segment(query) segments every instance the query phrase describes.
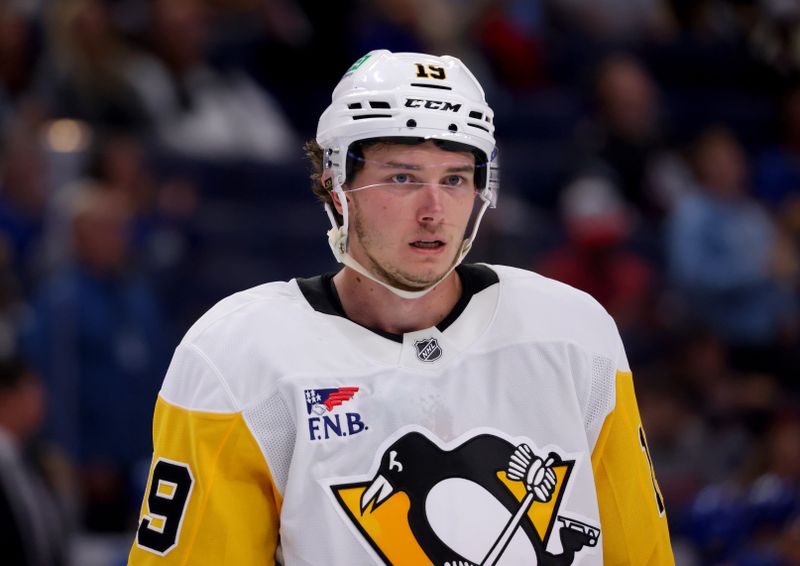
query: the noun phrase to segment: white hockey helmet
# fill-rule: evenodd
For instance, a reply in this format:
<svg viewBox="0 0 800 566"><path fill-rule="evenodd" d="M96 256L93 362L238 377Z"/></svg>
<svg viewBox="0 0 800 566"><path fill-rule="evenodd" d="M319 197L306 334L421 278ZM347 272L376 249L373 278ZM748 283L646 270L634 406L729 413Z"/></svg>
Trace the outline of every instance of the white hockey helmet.
<svg viewBox="0 0 800 566"><path fill-rule="evenodd" d="M466 146L476 154L475 178L477 194L483 202L473 223L471 234L464 240L460 252L448 274L459 264L470 249L485 210L496 206L499 181L499 171L494 133L494 113L486 103L484 91L470 70L458 58L415 53L393 53L387 50L375 50L363 56L350 67L333 91L331 104L319 118L316 140L323 151L324 178L330 177L330 190L337 194L342 205L342 221L340 225L330 205L325 205L333 228L328 233L330 245L336 259L405 298L417 298L429 292L436 284L419 291L399 290L383 282L353 259L347 252L348 209L343 187L347 179L347 161L354 143L377 138L406 138L442 140Z"/></svg>
<svg viewBox="0 0 800 566"><path fill-rule="evenodd" d="M498 185L497 154L494 136L494 113L486 103L484 91L470 70L458 58L415 53L393 53L387 50L377 50L364 55L351 66L333 91L331 104L319 118L316 140L324 151L324 167L331 170L333 187L343 185L346 180L346 161L348 150L354 142L381 137L406 137L443 140L461 143L477 150L483 157L476 173L478 195L492 207L496 205Z"/></svg>

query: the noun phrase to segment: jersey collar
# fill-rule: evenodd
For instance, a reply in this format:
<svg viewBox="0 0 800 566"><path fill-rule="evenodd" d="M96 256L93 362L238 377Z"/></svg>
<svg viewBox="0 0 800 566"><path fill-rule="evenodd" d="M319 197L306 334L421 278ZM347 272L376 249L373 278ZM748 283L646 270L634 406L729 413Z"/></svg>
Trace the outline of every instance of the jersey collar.
<svg viewBox="0 0 800 566"><path fill-rule="evenodd" d="M475 295L499 282L496 272L486 265L478 264L463 264L456 267L456 271L461 278L462 288L461 296L450 312L435 328L442 333L457 321ZM333 282L334 272L310 278L297 278L297 283L301 292L313 309L320 313L342 317L349 320L345 313L340 299ZM404 335L385 332L380 330L359 325L384 338L400 343L404 342Z"/></svg>

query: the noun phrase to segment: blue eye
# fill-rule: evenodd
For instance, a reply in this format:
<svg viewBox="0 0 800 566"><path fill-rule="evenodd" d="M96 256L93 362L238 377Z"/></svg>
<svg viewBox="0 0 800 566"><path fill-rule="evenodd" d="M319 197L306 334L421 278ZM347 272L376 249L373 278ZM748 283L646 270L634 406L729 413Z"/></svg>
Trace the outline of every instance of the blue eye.
<svg viewBox="0 0 800 566"><path fill-rule="evenodd" d="M399 173L393 176L392 175L391 180L396 183L403 184L410 182L410 177L408 174L404 173Z"/></svg>
<svg viewBox="0 0 800 566"><path fill-rule="evenodd" d="M451 175L446 178L445 183L446 185L455 187L463 184L465 180L462 176L456 175Z"/></svg>

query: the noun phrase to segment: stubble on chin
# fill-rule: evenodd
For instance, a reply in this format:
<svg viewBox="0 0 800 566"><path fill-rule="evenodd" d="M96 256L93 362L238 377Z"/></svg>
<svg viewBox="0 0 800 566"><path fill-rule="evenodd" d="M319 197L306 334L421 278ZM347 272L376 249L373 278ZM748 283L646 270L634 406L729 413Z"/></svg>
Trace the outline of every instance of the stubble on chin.
<svg viewBox="0 0 800 566"><path fill-rule="evenodd" d="M418 291L439 283L455 261L455 256L446 268L435 272L429 269L419 273L410 273L390 264L383 263L369 251L375 245L375 241L364 227L360 213L356 208L352 217L352 225L368 263L365 267L388 285L406 291Z"/></svg>
<svg viewBox="0 0 800 566"><path fill-rule="evenodd" d="M370 264L369 269L385 282L391 286L402 290L413 291L424 289L433 285L441 280L443 274L431 274L430 272L422 274L416 274L402 271L390 265L382 265L373 257L367 251L367 257Z"/></svg>

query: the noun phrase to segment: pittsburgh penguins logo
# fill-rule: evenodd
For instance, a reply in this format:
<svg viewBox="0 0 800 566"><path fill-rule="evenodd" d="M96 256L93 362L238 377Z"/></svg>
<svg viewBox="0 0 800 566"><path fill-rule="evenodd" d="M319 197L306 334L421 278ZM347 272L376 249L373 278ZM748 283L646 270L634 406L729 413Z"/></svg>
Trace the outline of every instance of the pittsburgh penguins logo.
<svg viewBox="0 0 800 566"><path fill-rule="evenodd" d="M414 430L403 434L382 451L376 473L360 481L333 483L330 487L347 520L352 523L385 565L494 566L533 564L545 566L564 566L572 564L577 553L586 547L596 546L601 530L579 519L558 515L575 460L564 459L556 452L544 453L536 450L527 442L513 443L494 434L479 433L453 447L447 447L426 430ZM561 547L549 552L551 532L557 528Z"/></svg>

